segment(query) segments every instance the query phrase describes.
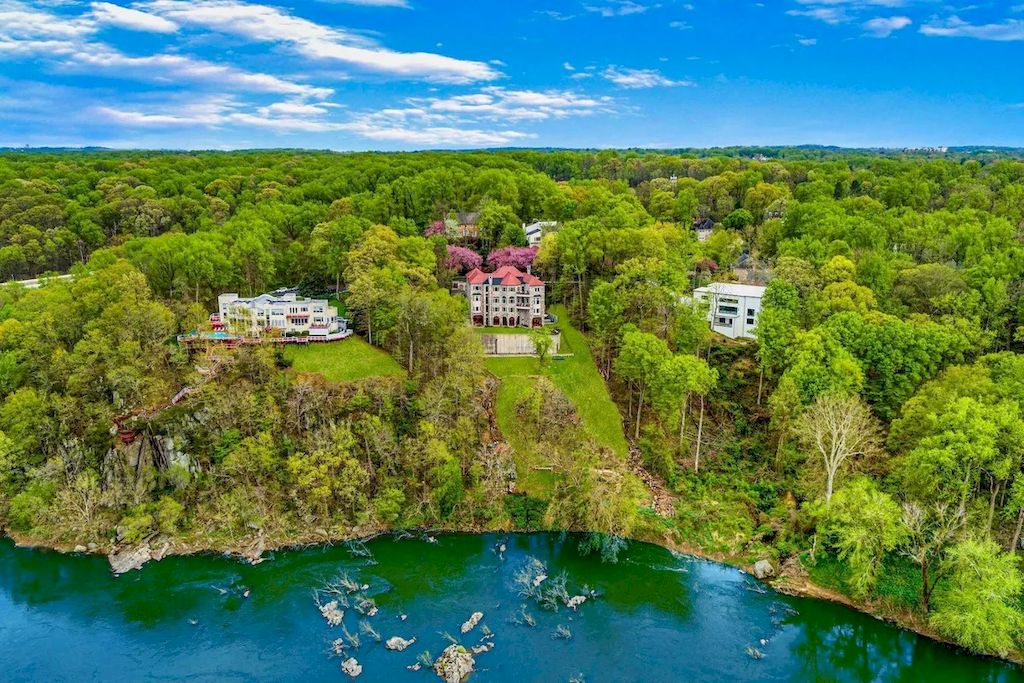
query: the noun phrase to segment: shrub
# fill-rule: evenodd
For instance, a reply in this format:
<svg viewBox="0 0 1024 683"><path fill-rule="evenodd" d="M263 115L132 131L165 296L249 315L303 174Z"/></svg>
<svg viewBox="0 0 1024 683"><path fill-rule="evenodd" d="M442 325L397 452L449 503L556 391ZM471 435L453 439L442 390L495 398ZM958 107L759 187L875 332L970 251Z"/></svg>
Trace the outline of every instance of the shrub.
<svg viewBox="0 0 1024 683"><path fill-rule="evenodd" d="M405 495L400 489L391 487L384 490L374 501L374 505L378 519L383 522L389 525L394 525L401 517L403 508L405 501Z"/></svg>
<svg viewBox="0 0 1024 683"><path fill-rule="evenodd" d="M154 506L157 525L160 532L169 535L175 533L181 525L184 513L184 508L178 501L169 496L162 496Z"/></svg>
<svg viewBox="0 0 1024 683"><path fill-rule="evenodd" d="M43 481L34 481L29 483L25 490L13 497L10 503L9 513L11 527L16 530L23 531L28 531L39 524L48 510L56 492L56 485L51 482Z"/></svg>
<svg viewBox="0 0 1024 683"><path fill-rule="evenodd" d="M514 527L518 529L536 529L543 527L543 521L549 503L545 500L525 495L511 495L504 498L504 507L511 520Z"/></svg>
<svg viewBox="0 0 1024 683"><path fill-rule="evenodd" d="M147 536L153 532L157 520L153 516L148 505L138 505L131 509L121 520L118 526L118 536L124 543L139 543Z"/></svg>

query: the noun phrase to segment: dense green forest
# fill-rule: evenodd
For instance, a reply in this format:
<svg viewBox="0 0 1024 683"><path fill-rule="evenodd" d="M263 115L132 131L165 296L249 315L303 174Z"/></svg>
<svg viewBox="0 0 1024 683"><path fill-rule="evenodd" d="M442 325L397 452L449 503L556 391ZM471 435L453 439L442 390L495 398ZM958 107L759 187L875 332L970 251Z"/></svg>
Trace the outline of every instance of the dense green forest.
<svg viewBox="0 0 1024 683"><path fill-rule="evenodd" d="M513 150L487 153L341 154L283 151L223 153L0 153L0 276L5 280L73 272L38 289L0 286L0 521L26 538L59 544L96 543L102 548L164 536L186 549L326 540L388 528L551 528L593 531L593 548L611 559L623 538L645 538L747 564L765 558L784 571L838 589L874 611L898 617L982 652L1018 654L1024 627L1020 554L1024 501L1024 162L1001 153L910 154L766 149L755 158L738 155ZM309 294L336 292L363 341L391 354L398 365L358 346L368 371L345 373L343 382L315 370L322 361L252 346L189 356L174 337L202 326L223 290L253 294L293 284ZM451 282L467 264L527 243L521 225L538 219L559 222L528 257L560 311L573 360L499 365L484 358L461 298L448 294ZM769 278L755 343L714 338L688 296L695 286L744 274ZM479 211L480 238L465 242L445 228L455 211ZM707 241L698 241L691 225L707 217L715 226ZM609 426L601 400L617 406L619 423Z"/></svg>

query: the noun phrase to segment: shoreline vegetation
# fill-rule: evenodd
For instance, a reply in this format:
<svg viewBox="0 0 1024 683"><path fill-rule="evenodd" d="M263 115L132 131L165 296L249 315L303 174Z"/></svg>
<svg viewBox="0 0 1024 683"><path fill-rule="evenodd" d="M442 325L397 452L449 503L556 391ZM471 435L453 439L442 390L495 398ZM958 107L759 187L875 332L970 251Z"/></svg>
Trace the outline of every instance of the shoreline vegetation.
<svg viewBox="0 0 1024 683"><path fill-rule="evenodd" d="M72 273L37 288L0 285L0 526L21 540L110 553L126 568L175 552L230 549L253 559L270 547L323 542L394 528L471 530L587 530L585 549L611 561L631 537L739 566L786 589L846 603L926 635L1020 662L1024 618L1024 163L1008 152L921 155L797 149L701 156L629 151L523 151L341 155L286 151L228 154L116 153L0 154L0 277L22 280L52 271ZM563 347L556 356L485 358L466 297L451 294L457 277L474 268L492 270L511 265L542 279ZM281 287L336 302L355 334L344 341L287 350L259 344L178 346L178 335L211 333L232 322L209 317L223 291L252 297ZM694 291L712 283L745 283L759 303L695 302ZM710 333L709 315L722 330L732 315L757 337L731 340ZM529 246L522 225L541 219L547 226L538 246Z"/></svg>

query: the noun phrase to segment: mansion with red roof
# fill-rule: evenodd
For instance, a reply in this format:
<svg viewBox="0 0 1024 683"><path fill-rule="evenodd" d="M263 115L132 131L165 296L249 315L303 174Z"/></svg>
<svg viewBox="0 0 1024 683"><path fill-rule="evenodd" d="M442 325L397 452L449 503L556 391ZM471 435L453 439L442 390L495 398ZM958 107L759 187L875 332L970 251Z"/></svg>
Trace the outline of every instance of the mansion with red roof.
<svg viewBox="0 0 1024 683"><path fill-rule="evenodd" d="M475 326L514 327L541 327L545 316L545 283L528 272L524 273L512 266L504 266L491 273L486 273L476 268L466 274L465 282L456 283L456 289L463 292L469 301L470 322Z"/></svg>

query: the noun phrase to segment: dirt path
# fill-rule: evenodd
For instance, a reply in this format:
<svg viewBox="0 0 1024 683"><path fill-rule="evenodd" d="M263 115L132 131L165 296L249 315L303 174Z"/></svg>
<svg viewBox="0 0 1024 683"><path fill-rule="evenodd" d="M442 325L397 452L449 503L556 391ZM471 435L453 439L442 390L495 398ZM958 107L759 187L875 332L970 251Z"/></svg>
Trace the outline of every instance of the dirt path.
<svg viewBox="0 0 1024 683"><path fill-rule="evenodd" d="M646 470L643 464L641 455L636 448L631 446L627 460L629 470L643 482L652 495L652 507L658 515L665 517L671 517L675 515L675 498L660 479L656 477Z"/></svg>

